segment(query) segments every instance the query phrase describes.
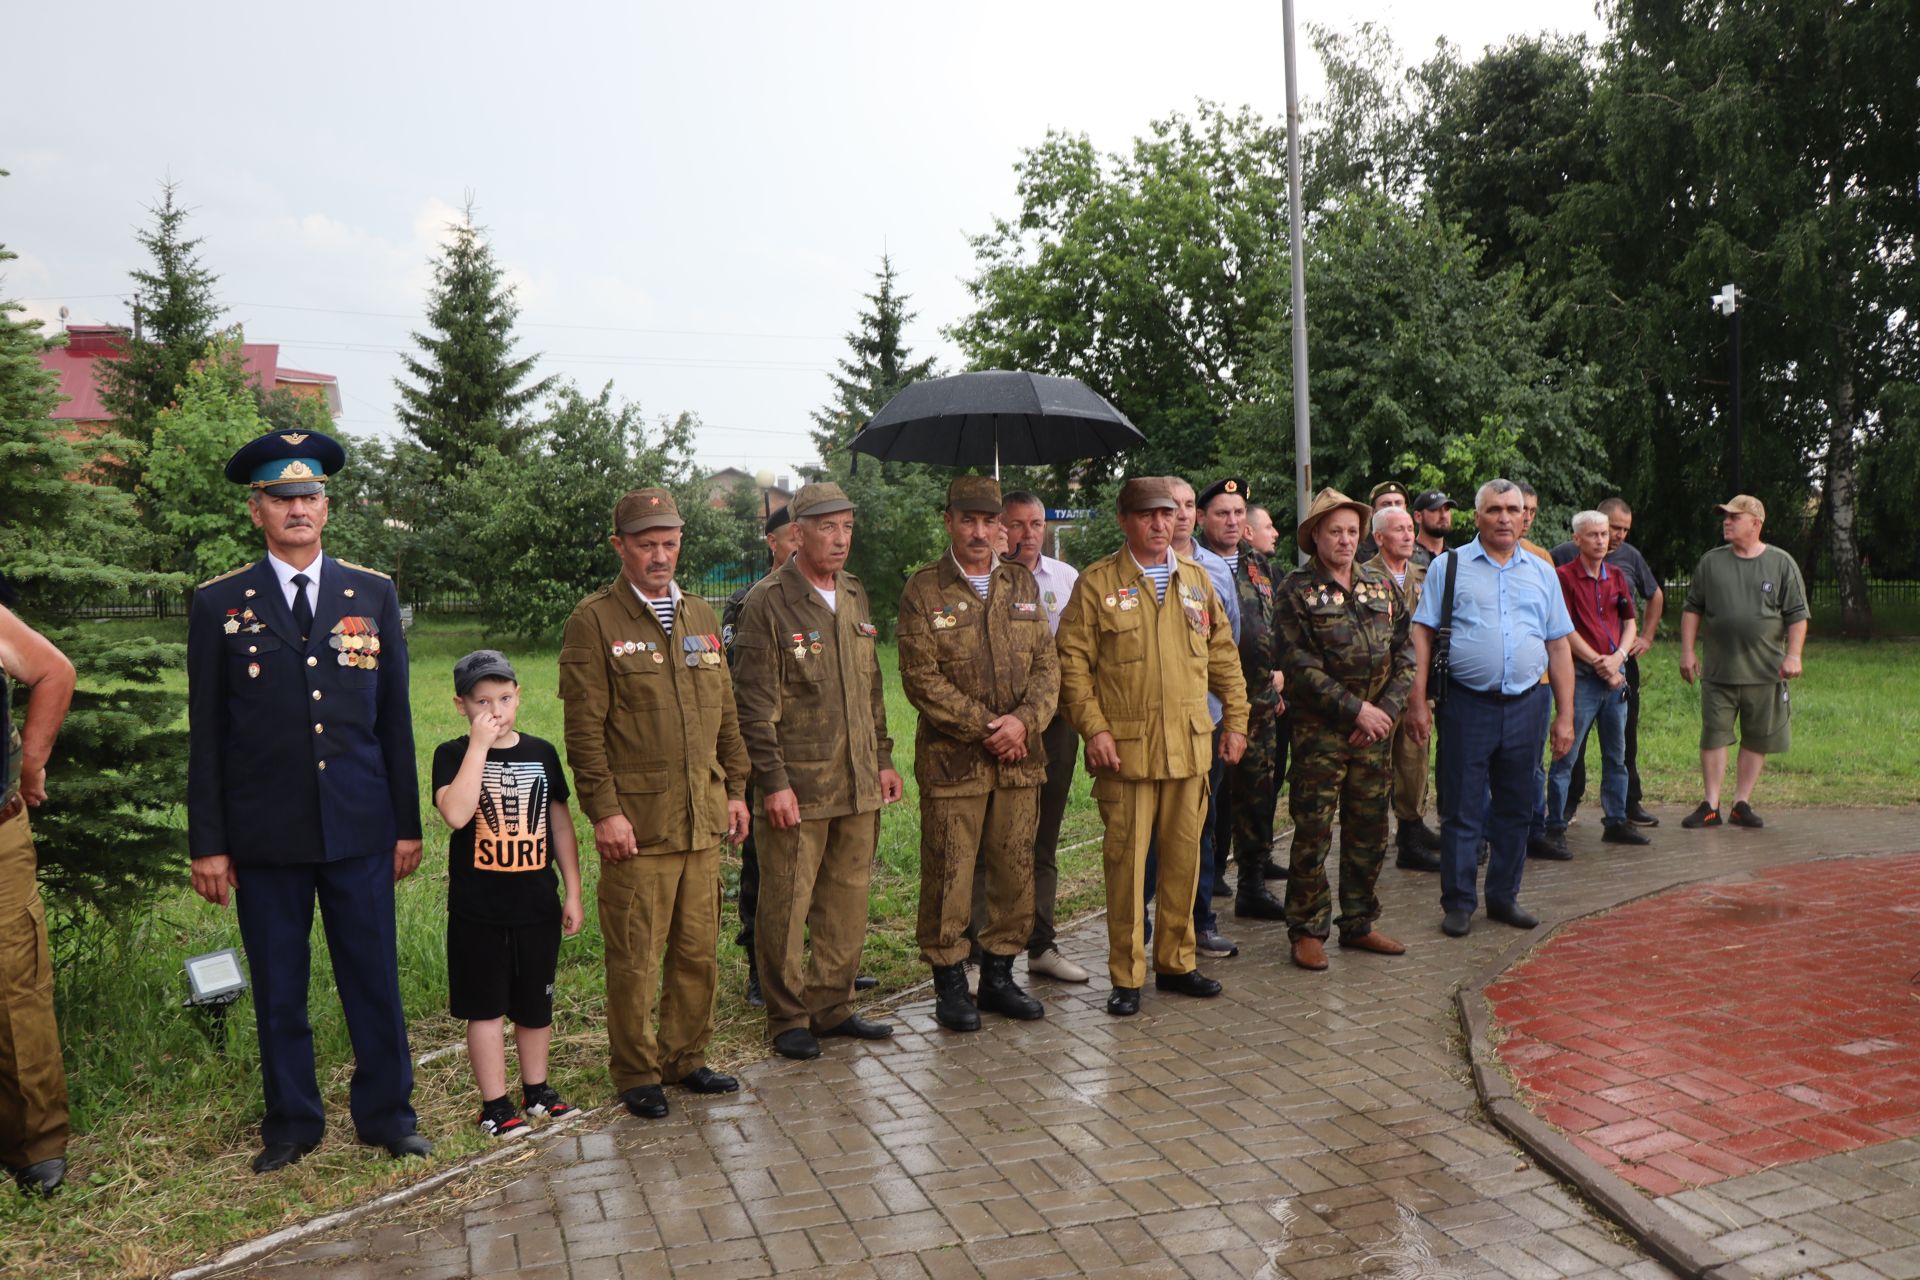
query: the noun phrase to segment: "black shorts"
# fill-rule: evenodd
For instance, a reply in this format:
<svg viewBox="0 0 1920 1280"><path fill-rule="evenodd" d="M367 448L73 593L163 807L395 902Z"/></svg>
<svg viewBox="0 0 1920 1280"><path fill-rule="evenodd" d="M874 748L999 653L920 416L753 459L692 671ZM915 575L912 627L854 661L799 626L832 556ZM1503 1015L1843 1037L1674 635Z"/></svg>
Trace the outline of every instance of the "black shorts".
<svg viewBox="0 0 1920 1280"><path fill-rule="evenodd" d="M538 1029L551 1026L554 984L561 937L559 922L511 925L489 924L451 915L448 920L447 941L450 1013L463 1021L489 1021L507 1016L516 1026Z"/></svg>

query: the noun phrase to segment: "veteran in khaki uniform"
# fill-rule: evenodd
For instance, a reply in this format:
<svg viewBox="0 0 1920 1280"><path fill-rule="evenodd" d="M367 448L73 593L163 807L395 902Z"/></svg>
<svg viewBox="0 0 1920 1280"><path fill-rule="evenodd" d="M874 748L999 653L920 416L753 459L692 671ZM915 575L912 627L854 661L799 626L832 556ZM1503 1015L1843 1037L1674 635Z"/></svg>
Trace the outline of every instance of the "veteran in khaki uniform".
<svg viewBox="0 0 1920 1280"><path fill-rule="evenodd" d="M616 504L611 543L621 562L621 578L581 600L566 624L559 668L567 757L603 863L597 893L605 949L611 1076L629 1112L652 1119L668 1114L662 1083L676 1083L696 1093L733 1093L738 1082L710 1070L705 1061L716 989L720 843L740 843L748 831L748 759L738 725L717 617L705 600L683 594L675 579L683 526L673 496L662 488L630 492ZM658 997L659 1032L651 1016Z"/></svg>
<svg viewBox="0 0 1920 1280"><path fill-rule="evenodd" d="M984 865L988 921L977 937L983 956L977 1006L1023 1021L1044 1016L1042 1005L1014 984L1012 962L1028 942L1034 911L1033 846L1048 758L1040 742L1058 699L1058 663L1037 581L1026 568L993 552L1002 504L997 480L966 474L951 481L943 518L951 542L947 553L910 576L901 601L897 634L903 690L919 714L915 760L921 815L918 941L935 977L937 1022L954 1031L976 1031L981 1024L964 975L976 859Z"/></svg>
<svg viewBox="0 0 1920 1280"><path fill-rule="evenodd" d="M788 505L800 534L796 555L755 587L744 603L734 631L735 693L762 824L758 838L761 881L756 927L757 960L773 1046L783 1056L805 1059L819 1056L818 1034L883 1040L894 1028L854 1015L851 1000L868 917L868 894L881 806L899 800L903 783L893 767L876 642L864 586L843 568L852 544L854 507L843 491L831 482L804 485Z"/></svg>
<svg viewBox="0 0 1920 1280"><path fill-rule="evenodd" d="M1424 822L1429 772L1429 743L1415 740L1403 711L1395 724L1391 747L1393 776L1392 809L1397 820L1396 865L1403 869L1439 872L1439 834ZM1416 530L1411 515L1401 506L1379 506L1370 522L1377 553L1362 566L1391 578L1400 591L1402 604L1409 619L1419 603L1428 567L1415 556Z"/></svg>
<svg viewBox="0 0 1920 1280"><path fill-rule="evenodd" d="M1341 826L1339 933L1343 947L1388 955L1402 954L1406 947L1372 926L1380 911L1375 888L1386 844L1392 780L1391 745L1395 721L1405 707L1412 681L1410 613L1390 576L1354 563L1363 524L1372 515L1368 505L1330 488L1322 490L1298 527L1298 545L1314 552L1306 565L1287 576L1278 593L1276 624L1292 702L1293 770L1289 804L1295 827L1285 908L1294 964L1313 971L1327 968L1324 950L1332 910L1325 862L1336 817Z"/></svg>
<svg viewBox="0 0 1920 1280"><path fill-rule="evenodd" d="M1214 725L1206 700L1210 691L1222 701L1220 756L1231 765L1244 754L1249 714L1246 686L1226 613L1204 568L1170 550L1176 501L1165 477L1143 477L1126 481L1116 504L1127 545L1088 566L1078 581L1057 635L1064 711L1086 741L1086 759L1102 820L1109 931L1110 1015L1137 1014L1146 967L1143 940L1143 875L1149 842L1157 840L1159 922L1153 954L1156 989L1197 996L1217 996L1221 984L1197 972L1192 907L1197 886L1200 825L1204 818Z"/></svg>

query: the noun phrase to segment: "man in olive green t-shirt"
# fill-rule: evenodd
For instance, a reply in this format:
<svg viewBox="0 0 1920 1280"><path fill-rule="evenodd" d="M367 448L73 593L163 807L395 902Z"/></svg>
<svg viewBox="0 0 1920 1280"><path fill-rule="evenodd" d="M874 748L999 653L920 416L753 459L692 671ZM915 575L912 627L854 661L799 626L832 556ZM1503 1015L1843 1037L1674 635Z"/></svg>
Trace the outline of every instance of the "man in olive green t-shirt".
<svg viewBox="0 0 1920 1280"><path fill-rule="evenodd" d="M1761 542L1766 510L1756 497L1740 495L1713 509L1722 517L1725 545L1704 554L1696 568L1685 601L1680 634L1680 674L1689 684L1699 679L1702 692L1701 758L1705 800L1681 823L1690 830L1720 826L1719 794L1737 718L1740 740L1734 804L1726 820L1737 826L1758 828L1764 825L1749 803L1767 755L1786 751L1790 744L1791 705L1788 682L1800 676L1809 612L1802 574L1790 554ZM1703 622L1707 623L1704 669L1694 653Z"/></svg>

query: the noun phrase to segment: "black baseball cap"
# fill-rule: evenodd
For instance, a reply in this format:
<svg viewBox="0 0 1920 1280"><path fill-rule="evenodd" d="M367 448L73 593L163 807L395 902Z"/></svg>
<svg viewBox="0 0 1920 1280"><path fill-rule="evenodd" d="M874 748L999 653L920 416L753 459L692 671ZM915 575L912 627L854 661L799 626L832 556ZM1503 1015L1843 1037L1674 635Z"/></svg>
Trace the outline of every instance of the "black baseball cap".
<svg viewBox="0 0 1920 1280"><path fill-rule="evenodd" d="M503 679L517 684L516 673L505 655L496 650L482 649L470 653L458 660L454 667L455 694L462 697L467 695L477 683L485 679Z"/></svg>
<svg viewBox="0 0 1920 1280"><path fill-rule="evenodd" d="M1456 503L1444 492L1439 490L1430 490L1422 493L1412 501L1412 510L1419 512L1457 507Z"/></svg>

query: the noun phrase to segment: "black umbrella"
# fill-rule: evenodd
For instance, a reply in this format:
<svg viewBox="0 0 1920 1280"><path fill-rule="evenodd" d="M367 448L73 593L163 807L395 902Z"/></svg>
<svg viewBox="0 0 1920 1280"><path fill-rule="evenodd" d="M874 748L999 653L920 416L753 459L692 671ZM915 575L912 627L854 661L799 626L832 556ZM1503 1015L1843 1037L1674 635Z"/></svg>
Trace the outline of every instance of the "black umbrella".
<svg viewBox="0 0 1920 1280"><path fill-rule="evenodd" d="M1118 453L1145 442L1145 436L1105 399L1077 379L1018 371L986 370L915 382L902 390L855 435L851 448L885 460L921 462L956 467L994 465L996 477L1001 464L1037 465Z"/></svg>

